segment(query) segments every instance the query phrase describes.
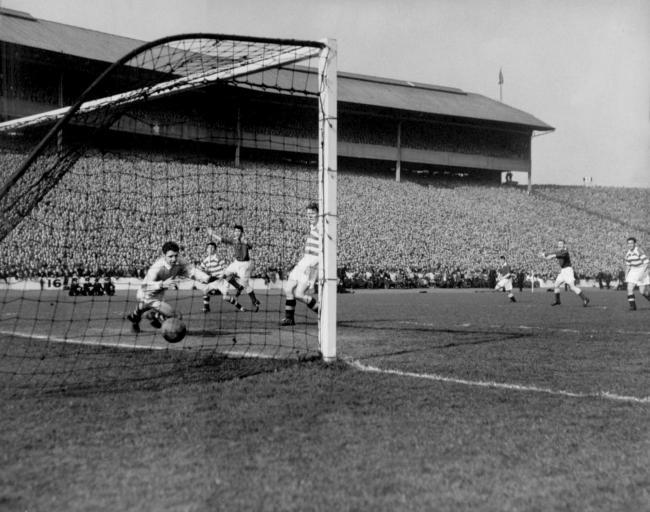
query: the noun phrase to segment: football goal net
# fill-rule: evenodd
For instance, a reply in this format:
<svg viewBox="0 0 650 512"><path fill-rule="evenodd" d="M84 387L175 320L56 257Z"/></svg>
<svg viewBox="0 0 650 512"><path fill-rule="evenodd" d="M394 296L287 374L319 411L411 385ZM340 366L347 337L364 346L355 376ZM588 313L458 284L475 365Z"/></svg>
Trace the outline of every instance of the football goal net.
<svg viewBox="0 0 650 512"><path fill-rule="evenodd" d="M183 34L143 44L107 68L70 106L0 123L0 311L0 375L4 389L13 392L153 382L170 375L191 376L188 367L224 380L307 359L336 359L336 45L334 41L298 41L204 34Z"/></svg>

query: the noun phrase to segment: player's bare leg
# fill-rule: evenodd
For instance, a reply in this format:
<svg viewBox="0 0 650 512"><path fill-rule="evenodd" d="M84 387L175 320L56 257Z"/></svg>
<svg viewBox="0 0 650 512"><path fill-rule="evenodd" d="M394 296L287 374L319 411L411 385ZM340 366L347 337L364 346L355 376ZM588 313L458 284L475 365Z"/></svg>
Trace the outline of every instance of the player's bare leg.
<svg viewBox="0 0 650 512"><path fill-rule="evenodd" d="M251 288L251 290L248 294L251 300L254 312L258 312L260 307L261 303L257 298L254 291Z"/></svg>
<svg viewBox="0 0 650 512"><path fill-rule="evenodd" d="M236 297L229 296L225 296L224 295L223 300L234 306L238 311L245 312L246 310L238 301Z"/></svg>
<svg viewBox="0 0 650 512"><path fill-rule="evenodd" d="M639 288L643 297L645 297L646 300L650 301L650 286L646 285L643 286Z"/></svg>
<svg viewBox="0 0 650 512"><path fill-rule="evenodd" d="M297 281L287 281L284 288L285 296L285 314L280 323L281 326L290 326L295 325L295 318L294 318L296 302L294 291L297 285Z"/></svg>
<svg viewBox="0 0 650 512"><path fill-rule="evenodd" d="M319 308L319 305L317 299L306 293L308 288L308 284L299 284L296 288L295 293L295 297L306 304L308 308L317 313Z"/></svg>
<svg viewBox="0 0 650 512"><path fill-rule="evenodd" d="M236 289L236 296L238 297L241 293L244 288L237 280L237 276L235 275L231 275L233 276L230 276L226 279L228 283Z"/></svg>
<svg viewBox="0 0 650 512"><path fill-rule="evenodd" d="M555 300L552 304L551 302L551 306L554 306L561 305L560 293L560 289L557 285L554 290Z"/></svg>
<svg viewBox="0 0 650 512"><path fill-rule="evenodd" d="M206 313L210 312L210 296L216 294L216 290L210 290L205 292L202 299L203 300L202 313Z"/></svg>
<svg viewBox="0 0 650 512"><path fill-rule="evenodd" d="M132 332L139 333L141 329L139 324L142 318L145 313L150 322L151 326L157 329L161 327L165 319L172 317L177 316L173 307L164 301L156 301L152 302L139 302L133 312L126 317L132 323Z"/></svg>
<svg viewBox="0 0 650 512"><path fill-rule="evenodd" d="M627 302L628 300L629 309L633 311L637 309L634 290L637 283L633 282L627 282Z"/></svg>
<svg viewBox="0 0 650 512"><path fill-rule="evenodd" d="M590 301L588 297L584 294L584 292L573 283L568 283L569 288L581 298L584 307L587 307Z"/></svg>

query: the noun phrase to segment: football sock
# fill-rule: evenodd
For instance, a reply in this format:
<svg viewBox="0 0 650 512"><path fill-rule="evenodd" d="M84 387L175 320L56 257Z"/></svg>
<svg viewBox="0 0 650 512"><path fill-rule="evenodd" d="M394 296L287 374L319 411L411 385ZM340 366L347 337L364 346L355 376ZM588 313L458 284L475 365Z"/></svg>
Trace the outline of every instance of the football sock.
<svg viewBox="0 0 650 512"><path fill-rule="evenodd" d="M646 299L646 300L650 301L650 292L647 292L642 294Z"/></svg>
<svg viewBox="0 0 650 512"><path fill-rule="evenodd" d="M242 287L237 281L235 277L232 277L228 279L228 283L232 285L237 290L237 294L240 294L243 289L243 285Z"/></svg>
<svg viewBox="0 0 650 512"><path fill-rule="evenodd" d="M311 300L307 303L307 307L313 311L316 312L318 311L318 306L317 301L315 298L311 298Z"/></svg>
<svg viewBox="0 0 650 512"><path fill-rule="evenodd" d="M250 298L253 305L255 306L259 305L259 300L257 299L254 291L252 291L248 294Z"/></svg>
<svg viewBox="0 0 650 512"><path fill-rule="evenodd" d="M631 310L636 310L636 306L635 297L633 294L627 296L628 303Z"/></svg>
<svg viewBox="0 0 650 512"><path fill-rule="evenodd" d="M555 293L555 304L560 304L561 302L560 298L560 294L559 293Z"/></svg>
<svg viewBox="0 0 650 512"><path fill-rule="evenodd" d="M285 318L290 319L294 319L294 315L296 303L296 299L287 299L285 303Z"/></svg>
<svg viewBox="0 0 650 512"><path fill-rule="evenodd" d="M244 311L244 310L243 306L239 303L235 297L228 297L226 300L231 304L237 309L240 311Z"/></svg>
<svg viewBox="0 0 650 512"><path fill-rule="evenodd" d="M139 307L141 306L137 306L129 317L132 322L139 322L141 319L142 315L145 311Z"/></svg>

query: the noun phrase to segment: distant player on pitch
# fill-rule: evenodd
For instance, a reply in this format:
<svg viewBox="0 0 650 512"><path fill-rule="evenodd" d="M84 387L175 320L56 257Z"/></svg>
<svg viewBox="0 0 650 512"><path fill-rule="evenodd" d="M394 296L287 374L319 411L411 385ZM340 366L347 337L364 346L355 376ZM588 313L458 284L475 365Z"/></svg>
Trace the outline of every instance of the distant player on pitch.
<svg viewBox="0 0 650 512"><path fill-rule="evenodd" d="M513 274L510 266L507 262L505 256L501 255L500 258L500 265L497 271L497 281L496 285L494 289L497 291L503 291L507 292L510 302L517 302L512 292L513 288Z"/></svg>
<svg viewBox="0 0 650 512"><path fill-rule="evenodd" d="M281 322L282 327L295 325L294 312L298 300L305 303L311 311L318 312L319 306L317 300L307 293L309 289L313 287L318 276L319 264L319 257L321 246L321 231L318 221L318 203L310 203L307 207L306 211L309 222L310 230L306 240L304 254L301 259L291 271L284 287L285 299L285 315Z"/></svg>
<svg viewBox="0 0 650 512"><path fill-rule="evenodd" d="M630 310L637 310L634 292L636 286L639 286L640 293L648 300L650 300L650 278L648 271L650 264L650 260L643 250L637 244L637 240L633 237L628 237L627 242L628 250L625 256L625 263L626 267L625 280L627 284L627 298Z"/></svg>
<svg viewBox="0 0 650 512"><path fill-rule="evenodd" d="M177 315L173 307L164 301L165 291L170 288L177 288L179 280L184 277L192 278L204 283L209 283L215 281L209 275L180 257L178 244L170 240L162 245L162 256L157 259L148 270L137 293L138 304L132 313L127 316L132 325L132 331L136 333L140 332L139 324L144 313L151 310L149 317L153 328L160 328L164 320Z"/></svg>
<svg viewBox="0 0 650 512"><path fill-rule="evenodd" d="M568 285L571 290L581 298L584 307L587 307L590 301L584 294L582 290L575 285L575 277L569 253L565 246L565 240L559 239L556 252L550 253L541 252L540 255L547 260L552 259L557 259L561 269L559 274L556 279L554 284L555 300L551 305L554 306L561 304L560 297L560 287L564 284Z"/></svg>
<svg viewBox="0 0 650 512"><path fill-rule="evenodd" d="M226 279L237 291L237 297L243 291L248 294L251 300L253 311L259 311L260 302L255 295L250 279L251 279L252 262L250 257L251 243L243 237L244 229L242 225L237 224L232 227L233 233L233 237L223 237L216 234L210 227L207 232L214 241L234 246L235 259L225 269L224 274Z"/></svg>
<svg viewBox="0 0 650 512"><path fill-rule="evenodd" d="M224 301L228 302L233 305L236 309L243 312L245 310L236 298L228 295L229 283L228 281L229 277L226 273L226 261L219 257L217 253L217 248L214 242L207 243L207 255L202 261L200 266L203 271L216 280L207 285L204 290L202 311L207 314L210 310L210 299L211 295L222 295Z"/></svg>

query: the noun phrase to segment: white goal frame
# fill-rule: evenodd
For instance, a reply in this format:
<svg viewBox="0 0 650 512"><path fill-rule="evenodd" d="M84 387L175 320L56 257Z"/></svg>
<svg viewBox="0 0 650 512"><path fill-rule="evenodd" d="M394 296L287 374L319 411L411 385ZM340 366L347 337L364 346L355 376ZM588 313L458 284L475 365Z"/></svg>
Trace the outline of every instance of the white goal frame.
<svg viewBox="0 0 650 512"><path fill-rule="evenodd" d="M335 40L325 40L325 47L321 54L318 73L319 78L319 211L323 238L319 279L321 285L319 289L321 304L319 324L319 342L324 362L334 362L337 352L337 328L336 324L337 312L337 207L337 46Z"/></svg>
<svg viewBox="0 0 650 512"><path fill-rule="evenodd" d="M318 57L318 166L319 219L322 233L318 288L320 307L319 312L318 339L323 360L327 362L335 361L337 357L337 220L337 42L332 39L324 39L317 42L288 41L298 48L288 52L280 51L269 52L260 58L252 59L226 70L208 70L163 82L145 90L147 97L163 97L224 80L232 79L272 68L280 68ZM0 123L0 134L16 132L26 128L54 124L48 133L23 164L0 188L0 198L4 197L8 190L26 171L48 141L55 137L69 119L98 111L110 105L124 105L140 102L144 89L137 89L93 100L86 100L93 88L116 66L125 62L139 50L156 44L174 40L178 35L149 43L129 53L100 76L82 95L76 104ZM230 36L234 39L242 41L287 43L287 41L257 38ZM187 34L187 36L215 36L206 34Z"/></svg>

